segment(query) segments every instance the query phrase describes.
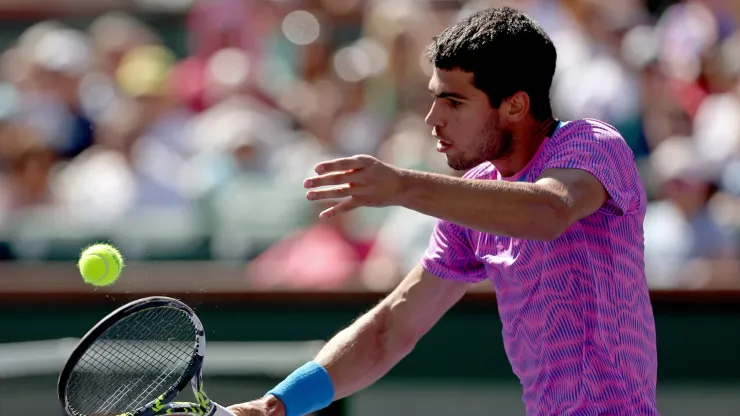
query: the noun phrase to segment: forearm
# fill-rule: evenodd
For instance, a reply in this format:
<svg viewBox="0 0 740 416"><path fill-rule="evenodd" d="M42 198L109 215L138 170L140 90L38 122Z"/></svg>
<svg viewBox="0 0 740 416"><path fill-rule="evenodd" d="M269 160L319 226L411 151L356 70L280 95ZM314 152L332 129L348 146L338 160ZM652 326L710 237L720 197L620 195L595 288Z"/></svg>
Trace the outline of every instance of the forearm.
<svg viewBox="0 0 740 416"><path fill-rule="evenodd" d="M334 386L335 400L348 396L371 385L385 374L404 357L412 351L416 340L408 339L404 340L393 328L393 311L387 299L371 311L361 317L351 325L340 332L329 341L319 353L315 360L327 370Z"/></svg>
<svg viewBox="0 0 740 416"><path fill-rule="evenodd" d="M497 235L538 240L547 240L557 237L562 231L563 224L567 223L568 207L562 196L550 189L533 183L496 181L473 180L415 171L404 171L403 180L403 193L399 204L404 207L472 229Z"/></svg>
<svg viewBox="0 0 740 416"><path fill-rule="evenodd" d="M267 416L301 415L317 410L330 403L348 396L372 384L385 374L414 347L411 343L395 343L386 320L389 312L386 306L386 300L333 337L316 356L312 363L308 363L297 370L272 390L268 394L260 405L265 407ZM310 364L317 364L324 369L318 371Z"/></svg>

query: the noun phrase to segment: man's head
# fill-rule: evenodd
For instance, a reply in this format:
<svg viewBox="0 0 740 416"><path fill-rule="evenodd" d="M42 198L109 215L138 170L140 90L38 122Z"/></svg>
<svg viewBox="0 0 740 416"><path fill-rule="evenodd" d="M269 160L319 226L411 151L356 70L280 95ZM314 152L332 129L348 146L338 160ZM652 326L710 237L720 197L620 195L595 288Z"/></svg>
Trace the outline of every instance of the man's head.
<svg viewBox="0 0 740 416"><path fill-rule="evenodd" d="M539 25L519 11L505 7L481 11L444 30L428 47L427 56L435 68L428 88L436 98L427 116L427 123L433 127L433 134L443 143L440 150L447 154L448 163L453 169L466 170L488 160L497 160L507 157L512 150L515 129L527 124L546 120L552 116L549 95L556 64L556 52L553 42Z"/></svg>

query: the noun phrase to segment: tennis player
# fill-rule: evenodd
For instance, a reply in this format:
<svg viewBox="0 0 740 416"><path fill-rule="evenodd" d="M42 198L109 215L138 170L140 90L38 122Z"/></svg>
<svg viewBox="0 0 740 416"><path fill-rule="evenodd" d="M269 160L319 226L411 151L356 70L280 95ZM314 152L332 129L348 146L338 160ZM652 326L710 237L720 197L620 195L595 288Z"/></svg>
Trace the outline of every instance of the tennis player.
<svg viewBox="0 0 740 416"><path fill-rule="evenodd" d="M490 279L496 291L506 351L514 372L522 383L526 415L658 415L656 400L657 353L654 321L643 265L643 222L647 201L631 152L619 132L607 124L593 119L564 121L554 120L548 95L556 66L556 50L549 36L532 19L509 7L484 10L446 29L429 45L428 56L435 68L428 86L434 100L426 119L450 167L468 171L462 178L398 169L369 156L356 156L317 164L317 176L305 180L308 200L349 197L321 214L324 219L361 207L403 206L439 219L422 262L380 303L335 336L312 361L302 366L260 399L230 408L238 415L304 415L372 385L412 350L419 339L463 296L471 283Z"/></svg>

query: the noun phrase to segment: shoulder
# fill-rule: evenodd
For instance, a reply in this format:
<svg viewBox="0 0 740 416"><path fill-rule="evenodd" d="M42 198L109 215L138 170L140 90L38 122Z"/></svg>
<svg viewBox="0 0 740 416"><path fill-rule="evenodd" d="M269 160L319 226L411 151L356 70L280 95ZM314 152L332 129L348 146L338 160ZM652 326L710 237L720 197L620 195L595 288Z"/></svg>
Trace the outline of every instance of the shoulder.
<svg viewBox="0 0 740 416"><path fill-rule="evenodd" d="M584 145L590 144L594 146L605 145L623 146L628 147L622 135L616 128L609 124L600 120L586 118L563 123L565 124L553 135L550 143L556 145L571 142L580 142Z"/></svg>
<svg viewBox="0 0 740 416"><path fill-rule="evenodd" d="M545 154L546 158L574 156L587 157L597 160L604 158L625 163L634 162L634 154L619 131L614 127L607 123L599 120L586 118L567 122L553 135L548 144Z"/></svg>
<svg viewBox="0 0 740 416"><path fill-rule="evenodd" d="M581 119L564 124L552 137L544 154L540 173L550 169L578 169L587 171L596 177L604 187L611 198L608 204L614 208L613 212L643 212L646 204L645 192L634 159L634 154L617 129L603 121L592 119Z"/></svg>
<svg viewBox="0 0 740 416"><path fill-rule="evenodd" d="M497 178L496 170L492 163L488 162L484 162L479 165L473 168L466 172L463 176L464 179L493 179Z"/></svg>

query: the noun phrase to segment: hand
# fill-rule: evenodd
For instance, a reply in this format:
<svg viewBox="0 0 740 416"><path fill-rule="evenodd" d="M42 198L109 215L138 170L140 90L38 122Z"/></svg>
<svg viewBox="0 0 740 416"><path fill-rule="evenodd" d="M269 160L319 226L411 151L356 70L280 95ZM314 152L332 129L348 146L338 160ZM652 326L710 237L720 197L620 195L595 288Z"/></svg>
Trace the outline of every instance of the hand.
<svg viewBox="0 0 740 416"><path fill-rule="evenodd" d="M308 200L315 201L329 199L350 197L345 200L321 213L320 218L329 218L339 214L348 212L359 207L383 207L397 204L403 190L402 182L403 170L384 163L371 156L361 155L319 163L315 168L315 172L320 175L304 180L304 187L308 189L327 186L332 186L326 189L309 191L306 196Z"/></svg>
<svg viewBox="0 0 740 416"><path fill-rule="evenodd" d="M240 404L232 405L226 409L238 416L285 416L286 414L285 408L282 402L274 396L268 395L267 397Z"/></svg>

